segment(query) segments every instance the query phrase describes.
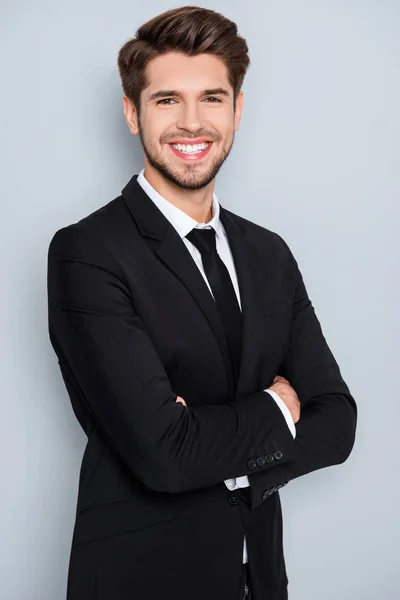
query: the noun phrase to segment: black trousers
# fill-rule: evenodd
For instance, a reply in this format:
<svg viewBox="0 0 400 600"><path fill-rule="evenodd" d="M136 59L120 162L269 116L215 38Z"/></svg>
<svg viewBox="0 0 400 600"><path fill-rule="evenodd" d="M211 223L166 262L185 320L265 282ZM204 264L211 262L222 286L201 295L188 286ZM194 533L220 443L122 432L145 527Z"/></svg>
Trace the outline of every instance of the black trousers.
<svg viewBox="0 0 400 600"><path fill-rule="evenodd" d="M249 567L248 563L243 563L242 569L239 600L253 600L253 595L251 587L250 574ZM251 499L251 490L250 486L245 488L239 488L237 491L240 498L245 502L249 504Z"/></svg>
<svg viewBox="0 0 400 600"><path fill-rule="evenodd" d="M243 563L241 579L240 590L239 600L253 600L253 596L251 586L249 568L248 563Z"/></svg>

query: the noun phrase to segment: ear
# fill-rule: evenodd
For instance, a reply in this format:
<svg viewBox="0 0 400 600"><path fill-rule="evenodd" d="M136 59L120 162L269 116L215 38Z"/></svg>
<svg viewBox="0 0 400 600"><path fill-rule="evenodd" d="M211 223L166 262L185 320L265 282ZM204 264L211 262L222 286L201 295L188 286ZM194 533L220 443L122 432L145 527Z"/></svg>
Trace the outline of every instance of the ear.
<svg viewBox="0 0 400 600"><path fill-rule="evenodd" d="M123 103L123 108L126 121L130 130L133 135L137 135L139 133L138 118L136 109L132 101L125 95L122 97Z"/></svg>
<svg viewBox="0 0 400 600"><path fill-rule="evenodd" d="M239 128L241 117L244 101L244 95L242 91L240 91L237 98L236 103L235 109L234 124L234 129L236 132Z"/></svg>

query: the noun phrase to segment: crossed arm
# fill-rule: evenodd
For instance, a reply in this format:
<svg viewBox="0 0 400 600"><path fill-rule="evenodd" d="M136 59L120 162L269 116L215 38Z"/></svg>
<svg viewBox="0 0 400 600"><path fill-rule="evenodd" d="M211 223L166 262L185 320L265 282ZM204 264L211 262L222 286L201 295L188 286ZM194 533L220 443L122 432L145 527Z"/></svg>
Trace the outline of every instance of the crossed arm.
<svg viewBox="0 0 400 600"><path fill-rule="evenodd" d="M265 391L269 392L273 392L272 396L276 401L280 400L284 403L288 410L290 415L290 418L294 424L300 419L301 405L295 390L284 377L277 375L274 379L273 385ZM181 402L184 406L188 406L182 397L177 396L176 401ZM295 437L295 433L291 427L293 437ZM287 420L289 426L291 424L288 417ZM287 415L284 413L285 419Z"/></svg>
<svg viewBox="0 0 400 600"><path fill-rule="evenodd" d="M278 405L281 410L293 437L295 437L295 423L299 420L301 407L298 397L295 391L287 380L281 376L277 375L274 379L273 385L269 388L264 390L265 392L269 393ZM231 485L238 486L238 479L240 479L240 487L246 487L250 486L250 482L247 476L241 476L241 477L232 478L232 480L225 480L224 482L229 489L236 489ZM188 406L182 397L178 396L176 400L177 402L181 402L184 406ZM276 392L278 388L280 395Z"/></svg>

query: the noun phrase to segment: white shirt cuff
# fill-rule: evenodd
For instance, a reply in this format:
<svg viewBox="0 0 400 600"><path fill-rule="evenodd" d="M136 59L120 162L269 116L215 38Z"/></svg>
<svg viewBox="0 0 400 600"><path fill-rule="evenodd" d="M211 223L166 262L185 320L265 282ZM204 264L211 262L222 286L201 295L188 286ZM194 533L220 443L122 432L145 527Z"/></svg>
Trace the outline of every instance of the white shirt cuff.
<svg viewBox="0 0 400 600"><path fill-rule="evenodd" d="M294 421L290 412L287 406L284 402L274 390L266 389L262 391L264 391L269 393L274 399L281 410L283 415L292 434L293 438L297 437L296 436L296 429Z"/></svg>

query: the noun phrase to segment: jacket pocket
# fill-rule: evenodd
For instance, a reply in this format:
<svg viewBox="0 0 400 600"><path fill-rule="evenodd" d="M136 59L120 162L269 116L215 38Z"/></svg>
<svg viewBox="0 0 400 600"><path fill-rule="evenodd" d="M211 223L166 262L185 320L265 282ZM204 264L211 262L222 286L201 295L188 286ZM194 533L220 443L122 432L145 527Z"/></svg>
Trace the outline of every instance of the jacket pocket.
<svg viewBox="0 0 400 600"><path fill-rule="evenodd" d="M173 496L170 502L165 499L159 500L144 498L137 496L130 496L109 501L89 507L77 512L73 537L73 544L79 544L114 535L144 528L177 519L177 508L172 502Z"/></svg>

